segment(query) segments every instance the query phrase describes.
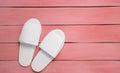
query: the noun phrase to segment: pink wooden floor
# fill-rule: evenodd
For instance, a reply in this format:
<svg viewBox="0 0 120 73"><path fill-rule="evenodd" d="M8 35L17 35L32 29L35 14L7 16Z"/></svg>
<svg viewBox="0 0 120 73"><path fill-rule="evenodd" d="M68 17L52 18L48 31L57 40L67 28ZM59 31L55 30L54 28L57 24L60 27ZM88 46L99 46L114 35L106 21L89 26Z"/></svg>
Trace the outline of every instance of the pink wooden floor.
<svg viewBox="0 0 120 73"><path fill-rule="evenodd" d="M0 0L0 73L35 73L31 70L30 66L26 68L22 67L18 64L18 59L19 45L18 40L21 29L25 21L33 17L38 18L41 22L43 28L42 29L43 31L41 37L41 41L45 35L50 31L53 29L58 28L62 29L65 32L66 38L65 46L64 47L60 53L42 72L43 73L120 73L120 0ZM39 50L38 46L34 56L36 55Z"/></svg>

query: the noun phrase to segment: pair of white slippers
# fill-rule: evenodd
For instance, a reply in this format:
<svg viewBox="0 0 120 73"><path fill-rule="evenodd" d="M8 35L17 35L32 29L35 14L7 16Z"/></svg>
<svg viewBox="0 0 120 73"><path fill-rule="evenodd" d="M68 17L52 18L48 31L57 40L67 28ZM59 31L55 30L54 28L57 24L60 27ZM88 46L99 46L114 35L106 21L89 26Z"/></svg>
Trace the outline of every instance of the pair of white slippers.
<svg viewBox="0 0 120 73"><path fill-rule="evenodd" d="M39 21L37 19L33 18L31 19L29 19L24 25L21 33L20 36L19 40L20 44L19 55L19 61L20 65L25 66L29 66L31 62L32 61L32 63L31 65L33 70L37 72L39 72L45 68L57 55L59 53L63 46L65 41L65 37L64 32L59 29L56 29L48 33L48 34L42 41L39 46L41 49L33 60L33 62L32 60L34 52L36 47L36 45L37 47L39 43L39 39L41 34L41 25Z"/></svg>

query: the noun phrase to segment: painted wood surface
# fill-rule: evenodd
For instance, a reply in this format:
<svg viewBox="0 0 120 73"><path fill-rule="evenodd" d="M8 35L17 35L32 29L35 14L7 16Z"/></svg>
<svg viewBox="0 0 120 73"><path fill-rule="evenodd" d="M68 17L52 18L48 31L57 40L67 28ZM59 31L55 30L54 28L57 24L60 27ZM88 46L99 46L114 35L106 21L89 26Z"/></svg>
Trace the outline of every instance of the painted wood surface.
<svg viewBox="0 0 120 73"><path fill-rule="evenodd" d="M81 61L85 60L92 61L96 60L105 61L103 60L107 61L112 60L117 61L115 60L120 60L120 44L118 43L113 43L115 44L111 43L66 43L64 47L57 57L53 60L57 61L61 61L64 60L69 61L67 60L72 61L78 61L76 60ZM18 60L19 46L19 44L15 43L8 43L6 44L0 44L0 60ZM36 49L35 56L39 50L40 51L38 46Z"/></svg>
<svg viewBox="0 0 120 73"><path fill-rule="evenodd" d="M58 28L63 30L65 32L66 38L66 42L120 42L120 25L110 25L98 26L95 25L91 26L42 26L42 31L41 38L40 42L47 34L47 33L54 29L58 29ZM0 42L18 42L19 36L22 29L22 26L0 26Z"/></svg>
<svg viewBox="0 0 120 73"><path fill-rule="evenodd" d="M101 8L0 8L0 17L3 19L0 19L0 25L24 25L22 24L30 18L35 17L33 18L38 18L40 20L41 24L46 25L57 25L62 24L62 25L66 24L69 25L73 24L71 25L86 24L120 24L120 7L103 7L105 8L99 7Z"/></svg>
<svg viewBox="0 0 120 73"><path fill-rule="evenodd" d="M120 20L120 0L19 0L0 0L0 73L34 73L32 70L30 66L25 68L19 65L18 62L19 45L18 40L23 25L28 19L33 17L39 19L42 25L42 34L40 40L40 41L44 38L47 33L56 28L62 29L65 33L66 37L66 42L64 47L57 57L40 73L120 73ZM37 52L40 50L37 46L34 56L36 56Z"/></svg>
<svg viewBox="0 0 120 73"><path fill-rule="evenodd" d="M120 5L120 1L118 0L39 0L41 1L37 0L19 0L21 1L17 0L0 0L0 6L119 6Z"/></svg>
<svg viewBox="0 0 120 73"><path fill-rule="evenodd" d="M39 73L67 73L65 72L72 73L81 73L79 72L86 73L120 73L120 62L116 61L108 61L110 62L102 61L91 61L93 62L89 61L54 61L51 63L41 72ZM20 66L17 61L0 61L0 73L4 73L2 72L7 73L36 73L31 70L31 67L25 68Z"/></svg>

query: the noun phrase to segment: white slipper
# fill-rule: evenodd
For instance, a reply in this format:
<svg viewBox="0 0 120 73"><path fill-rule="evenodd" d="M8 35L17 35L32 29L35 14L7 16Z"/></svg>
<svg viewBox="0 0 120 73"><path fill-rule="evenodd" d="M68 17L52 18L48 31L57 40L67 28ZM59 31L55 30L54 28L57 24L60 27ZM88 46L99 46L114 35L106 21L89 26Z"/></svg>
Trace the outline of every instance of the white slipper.
<svg viewBox="0 0 120 73"><path fill-rule="evenodd" d="M37 55L34 59L32 63L32 69L37 72L41 71L42 70L55 58L62 48L64 44L65 40L65 36L63 32L61 30L57 29L52 31L44 38L45 39L41 42L40 46L41 50L39 51Z"/></svg>
<svg viewBox="0 0 120 73"><path fill-rule="evenodd" d="M39 40L41 32L41 25L39 21L37 19L33 18L31 19L29 19L24 25L21 33L20 36L19 40L20 42L19 57L19 63L23 66L28 66L31 62L35 49L39 42Z"/></svg>

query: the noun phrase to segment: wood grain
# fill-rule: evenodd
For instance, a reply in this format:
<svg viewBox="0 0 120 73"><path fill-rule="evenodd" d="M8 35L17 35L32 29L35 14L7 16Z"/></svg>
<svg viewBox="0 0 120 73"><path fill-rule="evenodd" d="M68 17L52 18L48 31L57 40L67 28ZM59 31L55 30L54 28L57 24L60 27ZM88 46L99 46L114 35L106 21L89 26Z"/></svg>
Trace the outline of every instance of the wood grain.
<svg viewBox="0 0 120 73"><path fill-rule="evenodd" d="M106 60L120 60L120 44L118 43L76 43L70 44L72 43L66 43L64 47L57 57L53 60L57 61L61 60L60 61L68 60L72 61L71 60L73 61L76 60L74 61L79 60L103 60L101 61ZM18 44L0 44L0 60L18 60L19 46ZM37 48L35 54L36 55L39 50L39 48Z"/></svg>
<svg viewBox="0 0 120 73"><path fill-rule="evenodd" d="M67 73L65 72L72 73L120 73L120 62L118 61L106 61L108 62L104 61L54 61L51 63L41 72L39 73ZM4 73L2 72L7 73L34 73L31 69L31 67L29 67L25 68L20 66L17 61L0 61L0 73Z"/></svg>
<svg viewBox="0 0 120 73"><path fill-rule="evenodd" d="M120 32L119 34L120 29L120 25L112 25L102 26L98 26L94 25L96 26L42 26L42 29L41 40L39 41L43 40L43 39L51 30L56 29L60 29L64 31L66 38L66 42L120 42ZM0 42L18 42L19 36L22 29L22 26L0 26Z"/></svg>
<svg viewBox="0 0 120 73"><path fill-rule="evenodd" d="M35 18L39 19L42 25L66 25L64 24L71 25L88 24L120 24L120 7L107 7L103 8L0 8L0 17L1 17L0 21L0 25L23 25L27 20L31 18Z"/></svg>
<svg viewBox="0 0 120 73"><path fill-rule="evenodd" d="M117 6L119 6L120 5L120 1L118 0L39 0L41 1L37 0L20 0L22 1L16 0L0 0L0 6L114 6L112 5Z"/></svg>
<svg viewBox="0 0 120 73"><path fill-rule="evenodd" d="M120 28L120 0L0 0L0 73L36 73L32 71L31 66L25 68L19 65L18 63L19 45L18 41L22 26L27 20L31 18L35 18L39 19L42 25L42 32L41 36L40 41L45 37L47 33L54 29L58 28L63 30L64 31L66 36L65 45L61 52L59 54L41 73L120 73L120 32L119 34ZM39 50L40 51L39 47L37 47L34 55L35 57Z"/></svg>

